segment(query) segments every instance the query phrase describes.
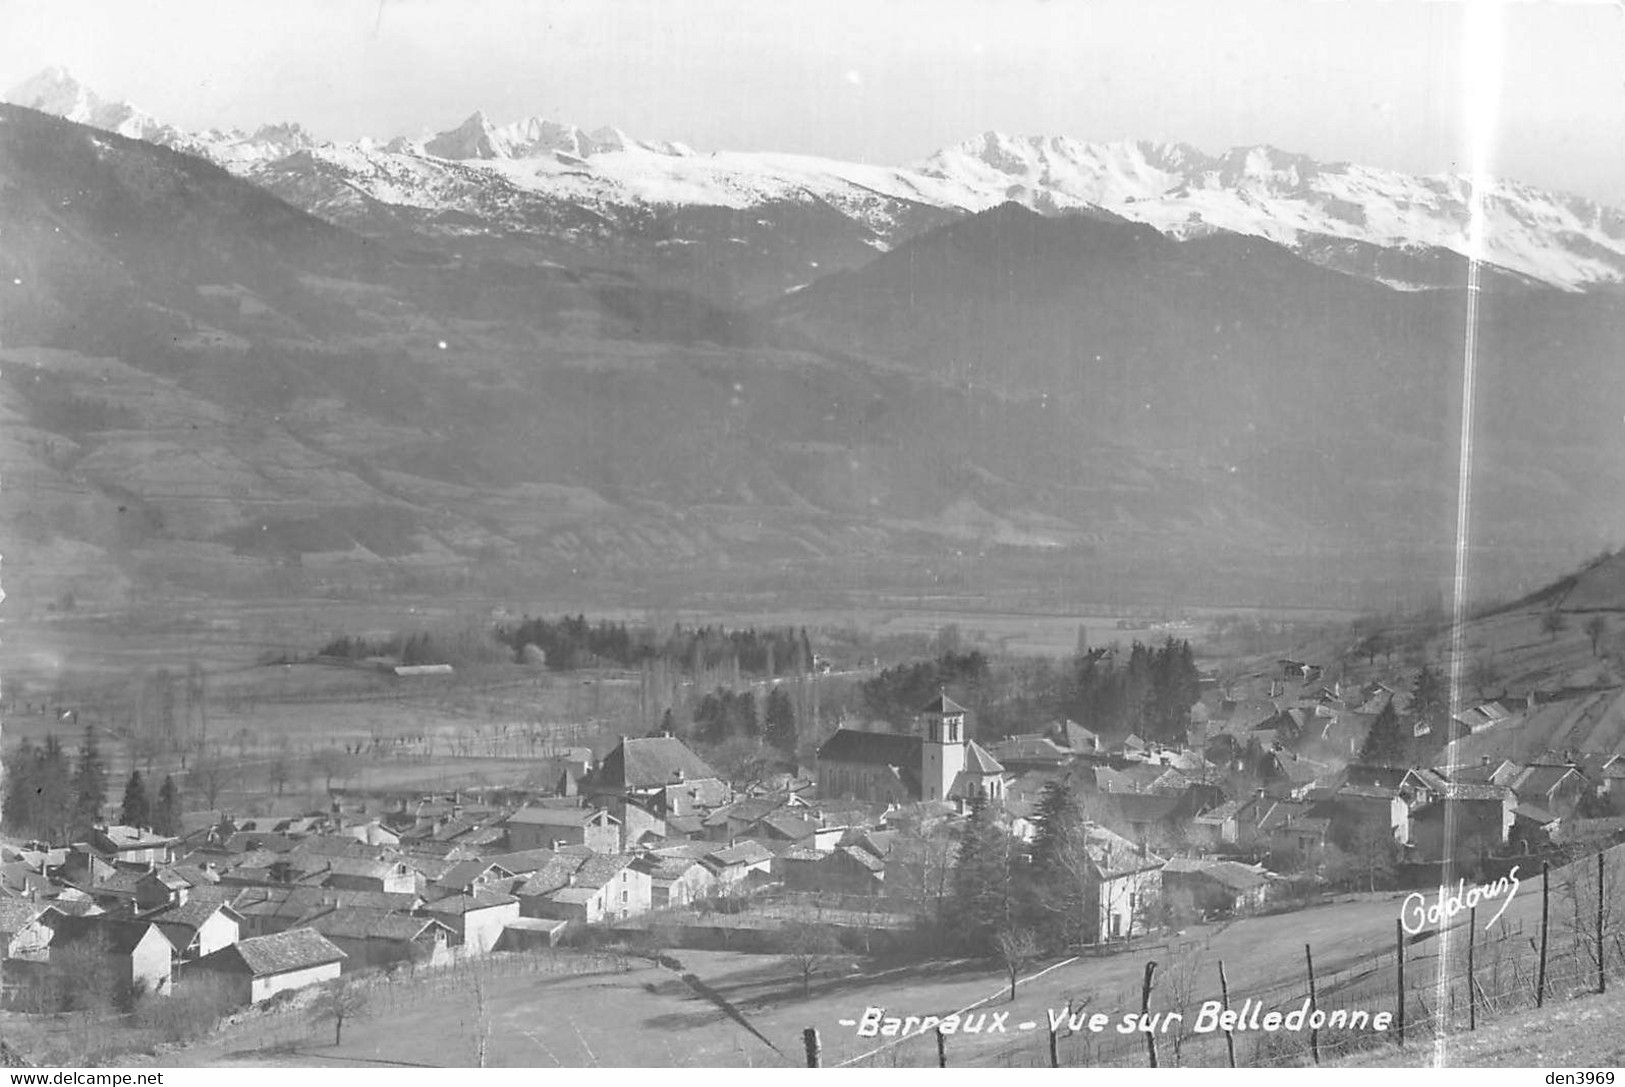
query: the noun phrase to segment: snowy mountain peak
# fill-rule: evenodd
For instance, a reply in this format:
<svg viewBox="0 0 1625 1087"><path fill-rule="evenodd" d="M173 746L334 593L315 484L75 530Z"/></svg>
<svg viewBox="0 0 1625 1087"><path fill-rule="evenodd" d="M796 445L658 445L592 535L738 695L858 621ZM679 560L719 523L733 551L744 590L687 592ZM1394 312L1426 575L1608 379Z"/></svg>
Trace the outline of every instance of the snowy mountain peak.
<svg viewBox="0 0 1625 1087"><path fill-rule="evenodd" d="M155 140L166 133L167 126L125 102L111 102L103 99L77 80L63 66L50 66L13 88L4 96L7 102L59 116L71 121L100 128L133 138Z"/></svg>

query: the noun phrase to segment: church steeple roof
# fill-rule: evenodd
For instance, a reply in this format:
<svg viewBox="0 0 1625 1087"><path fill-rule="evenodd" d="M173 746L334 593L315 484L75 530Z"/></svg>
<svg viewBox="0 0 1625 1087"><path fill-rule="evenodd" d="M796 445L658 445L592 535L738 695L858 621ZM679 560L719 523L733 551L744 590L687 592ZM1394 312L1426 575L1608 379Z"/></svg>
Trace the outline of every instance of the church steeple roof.
<svg viewBox="0 0 1625 1087"><path fill-rule="evenodd" d="M964 714L968 712L965 707L961 706L949 699L944 690L939 692L939 695L919 711L923 714L947 715L954 714Z"/></svg>

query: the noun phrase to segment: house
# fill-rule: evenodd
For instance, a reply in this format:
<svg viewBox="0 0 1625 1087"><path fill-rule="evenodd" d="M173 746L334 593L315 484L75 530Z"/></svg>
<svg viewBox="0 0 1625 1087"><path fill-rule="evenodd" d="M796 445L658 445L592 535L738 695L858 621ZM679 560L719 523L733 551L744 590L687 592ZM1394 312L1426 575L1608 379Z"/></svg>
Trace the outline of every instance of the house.
<svg viewBox="0 0 1625 1087"><path fill-rule="evenodd" d="M445 925L451 931L450 946L463 948L467 954L485 954L494 948L505 925L520 916L520 899L510 894L490 892L449 896L424 904L420 912Z"/></svg>
<svg viewBox="0 0 1625 1087"><path fill-rule="evenodd" d="M171 860L171 847L176 839L155 833L148 829L118 825L96 827L91 835L90 846L108 860L116 865L146 868L151 866L168 864Z"/></svg>
<svg viewBox="0 0 1625 1087"><path fill-rule="evenodd" d="M1103 827L1086 823L1084 845L1088 860L1082 918L1084 939L1090 943L1128 937L1147 931L1152 921L1147 913L1162 892L1161 871L1166 862L1163 858Z"/></svg>
<svg viewBox="0 0 1625 1087"><path fill-rule="evenodd" d="M327 859L321 885L337 889L402 894L413 893L417 888L417 872L401 860L372 860L360 857L336 856Z"/></svg>
<svg viewBox="0 0 1625 1087"><path fill-rule="evenodd" d="M1581 802L1592 792L1591 783L1573 763L1557 764L1538 763L1520 767L1513 763L1500 768L1492 778L1493 783L1509 787L1519 803L1530 804L1543 808L1560 818L1572 815Z"/></svg>
<svg viewBox="0 0 1625 1087"><path fill-rule="evenodd" d="M242 919L241 930L246 936L260 936L302 926L307 919L340 907L357 907L409 914L422 904L420 895L343 890L306 886L271 886L235 887L230 904Z"/></svg>
<svg viewBox="0 0 1625 1087"><path fill-rule="evenodd" d="M313 928L301 927L269 935L250 938L221 949L196 961L186 976L212 976L225 981L235 1004L257 1004L278 993L302 988L339 978L347 955Z"/></svg>
<svg viewBox="0 0 1625 1087"><path fill-rule="evenodd" d="M1397 790L1378 786L1361 786L1344 783L1325 798L1313 802L1310 814L1328 819L1330 839L1340 848L1346 850L1355 849L1361 841L1377 836L1393 840L1405 821L1395 824L1394 802L1398 795Z"/></svg>
<svg viewBox="0 0 1625 1087"><path fill-rule="evenodd" d="M1163 897L1176 917L1199 918L1215 915L1235 916L1250 912L1265 903L1270 880L1261 866L1247 865L1232 861L1175 857L1168 860L1162 871Z"/></svg>
<svg viewBox="0 0 1625 1087"><path fill-rule="evenodd" d="M679 908L705 897L714 885L715 878L711 870L697 858L679 855L663 856L657 852L640 858L635 864L648 875L650 882L650 909Z"/></svg>
<svg viewBox="0 0 1625 1087"><path fill-rule="evenodd" d="M387 968L402 963L437 964L448 960L452 929L437 919L362 907L347 906L335 908L312 918L308 925L346 953L346 969Z"/></svg>
<svg viewBox="0 0 1625 1087"><path fill-rule="evenodd" d="M568 874L564 885L541 893L535 908L542 917L589 924L622 919L648 911L652 898L651 876L644 867L632 864L633 858L626 855L589 856L575 871Z"/></svg>
<svg viewBox="0 0 1625 1087"><path fill-rule="evenodd" d="M1495 783L1453 782L1434 769L1418 768L1408 771L1399 786L1394 804L1396 837L1403 826L1404 834L1400 840L1416 859L1428 861L1466 860L1487 855L1504 845L1516 820L1516 800L1509 790Z"/></svg>
<svg viewBox="0 0 1625 1087"><path fill-rule="evenodd" d="M604 810L591 808L525 807L507 818L508 848L513 851L556 849L568 845L580 845L599 853L614 853L620 849L622 821Z"/></svg>
<svg viewBox="0 0 1625 1087"><path fill-rule="evenodd" d="M51 905L18 898L0 897L0 1007L12 1007L25 992L41 978L49 958L49 946L55 934L54 920L63 916Z"/></svg>
<svg viewBox="0 0 1625 1087"><path fill-rule="evenodd" d="M884 894L885 861L882 857L857 844L843 844L830 851L799 849L788 851L774 860L772 872L783 881L786 890L840 895L877 896Z"/></svg>
<svg viewBox="0 0 1625 1087"><path fill-rule="evenodd" d="M190 895L185 901L141 914L138 919L158 925L175 949L177 959L184 961L198 959L240 940L243 917L229 905L230 891L211 890Z"/></svg>
<svg viewBox="0 0 1625 1087"><path fill-rule="evenodd" d="M54 933L49 943L48 956L50 971L59 984L83 984L86 980L78 965L86 955L100 961L93 977L102 977L114 992L166 995L171 991L173 963L176 950L157 925L141 920L117 919L104 914L83 917L61 916L53 918Z"/></svg>
<svg viewBox="0 0 1625 1087"><path fill-rule="evenodd" d="M1312 814L1312 804L1306 801L1281 799L1270 804L1258 824L1259 833L1272 853L1295 855L1308 864L1319 863L1330 833L1330 819Z"/></svg>
<svg viewBox="0 0 1625 1087"><path fill-rule="evenodd" d="M646 810L661 816L688 815L726 803L731 790L718 774L677 738L666 736L639 738L622 737L618 746L607 755L596 772L583 783L583 793L607 803L616 814L631 799L641 800Z"/></svg>
<svg viewBox="0 0 1625 1087"><path fill-rule="evenodd" d="M713 873L719 888L727 890L743 886L749 881L761 880L769 875L774 854L761 843L752 839L745 839L733 845L716 849L706 854L701 860Z"/></svg>

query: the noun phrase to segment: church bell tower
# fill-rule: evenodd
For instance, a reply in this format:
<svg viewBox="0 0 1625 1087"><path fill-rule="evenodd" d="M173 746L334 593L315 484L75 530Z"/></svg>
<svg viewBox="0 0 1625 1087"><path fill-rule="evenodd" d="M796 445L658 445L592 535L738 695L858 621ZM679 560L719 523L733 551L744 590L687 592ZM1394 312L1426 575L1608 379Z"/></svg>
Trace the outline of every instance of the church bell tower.
<svg viewBox="0 0 1625 1087"><path fill-rule="evenodd" d="M944 691L921 711L926 729L922 745L921 798L924 802L945 800L966 762L966 710L948 698Z"/></svg>

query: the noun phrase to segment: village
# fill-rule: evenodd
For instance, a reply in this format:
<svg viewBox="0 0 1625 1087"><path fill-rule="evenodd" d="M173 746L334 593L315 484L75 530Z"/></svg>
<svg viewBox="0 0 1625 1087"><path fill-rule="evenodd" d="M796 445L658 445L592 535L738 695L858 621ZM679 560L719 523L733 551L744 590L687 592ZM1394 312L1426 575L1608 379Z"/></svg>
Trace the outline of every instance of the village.
<svg viewBox="0 0 1625 1087"><path fill-rule="evenodd" d="M5 1010L44 1014L93 1005L116 1010L190 991L206 993L218 1014L367 974L409 980L418 969L549 948L614 944L654 955L678 946L782 952L811 974L818 949L884 949L894 958L931 954L931 934L960 908L971 823L996 826L1005 878L1054 845L1057 802L1076 815L1073 868L1078 893L1065 899L1064 947L1106 949L1193 923L1298 908L1332 893L1437 887L1445 879L1493 880L1584 844L1607 846L1625 826L1625 756L1553 751L1534 759L1452 759L1475 736L1512 731L1546 707L1539 692L1469 704L1446 722L1418 712L1406 682L1326 680L1320 665L1284 658L1246 675L1204 678L1179 743L1105 737L1069 719L979 743L974 716L944 688L917 712L909 732L840 726L818 746L813 766L731 781L669 730L622 738L599 758L585 745L547 756L552 787L388 796L333 788L326 808L253 816L220 809L184 812L173 833L104 821L83 841L0 844L0 966ZM1456 740L1429 764L1370 759L1394 729L1418 741L1434 730ZM1042 950L1029 940L1017 953L1031 960Z"/></svg>

